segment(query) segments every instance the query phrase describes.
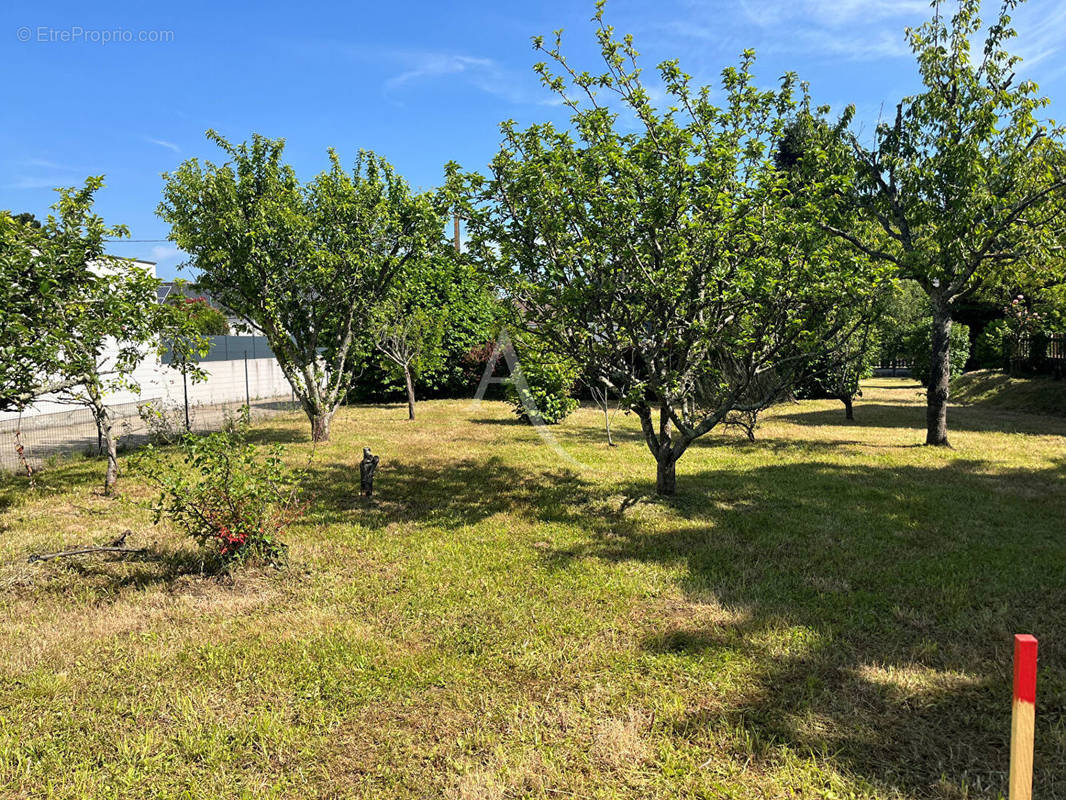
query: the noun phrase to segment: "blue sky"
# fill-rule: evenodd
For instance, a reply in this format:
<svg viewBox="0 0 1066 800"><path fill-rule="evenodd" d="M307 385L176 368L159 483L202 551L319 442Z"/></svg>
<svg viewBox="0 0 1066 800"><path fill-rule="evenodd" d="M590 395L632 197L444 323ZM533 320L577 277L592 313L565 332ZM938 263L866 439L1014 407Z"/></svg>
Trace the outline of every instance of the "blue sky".
<svg viewBox="0 0 1066 800"><path fill-rule="evenodd" d="M529 37L564 27L564 48L577 67L597 67L591 23L592 2L396 1L392 2L272 3L6 3L0 40L6 79L0 91L5 123L0 130L0 207L44 215L55 197L50 187L79 183L88 174L107 175L97 206L108 222L128 224L133 239L164 240L168 229L155 215L164 173L191 156L218 160L219 153L203 136L209 127L239 141L254 132L287 139L287 157L305 180L326 166L326 147L334 146L348 162L362 146L384 154L417 188L437 185L445 162L453 158L468 168L482 169L498 145L498 122L511 117L521 123L566 118L530 69L536 58ZM619 32L632 32L648 73L661 59L677 57L685 70L707 84L747 46L757 49L760 81L768 85L787 69L810 83L815 101L839 107L854 102L865 127L917 84L902 31L930 14L925 0L664 0L660 2L610 0L607 16ZM1066 0L1030 0L1015 16L1020 36L1014 49L1027 59L1022 72L1053 99L1052 116L1066 105ZM173 277L183 257L167 242L145 241L117 244L115 253L158 261L160 276ZM135 40L103 42L105 33ZM144 36L170 41L136 41Z"/></svg>

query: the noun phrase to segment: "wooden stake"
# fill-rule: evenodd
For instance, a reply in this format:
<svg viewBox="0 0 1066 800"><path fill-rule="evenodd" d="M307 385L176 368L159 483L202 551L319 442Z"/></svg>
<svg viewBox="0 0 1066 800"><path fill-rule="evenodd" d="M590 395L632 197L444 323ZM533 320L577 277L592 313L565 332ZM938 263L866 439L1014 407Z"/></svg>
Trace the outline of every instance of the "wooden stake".
<svg viewBox="0 0 1066 800"><path fill-rule="evenodd" d="M1009 784L1009 800L1031 800L1035 725L1035 701L1038 641L1028 633L1014 636L1014 671Z"/></svg>

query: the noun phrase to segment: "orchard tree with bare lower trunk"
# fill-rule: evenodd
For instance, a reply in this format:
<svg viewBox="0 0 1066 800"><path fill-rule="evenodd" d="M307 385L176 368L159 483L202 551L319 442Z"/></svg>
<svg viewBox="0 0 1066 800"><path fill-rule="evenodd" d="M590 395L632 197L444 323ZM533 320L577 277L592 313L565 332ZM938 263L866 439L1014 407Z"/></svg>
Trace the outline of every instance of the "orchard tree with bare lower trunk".
<svg viewBox="0 0 1066 800"><path fill-rule="evenodd" d="M1005 0L994 23L985 30L983 48L975 57L970 44L981 34L980 0L957 0L951 18L942 15L947 2L935 2L932 20L906 33L917 61L924 90L899 102L893 120L879 124L871 148L852 138L858 174L852 190L839 194L835 214L848 221L823 226L868 257L894 266L902 278L915 280L928 295L932 309L931 379L927 397L927 445L949 445L947 414L951 364L950 337L954 311L959 301L993 285L1029 284L1032 272L1061 281L1066 261L1057 256L1066 240L1066 165L1062 145L1063 130L1037 118L1048 102L1034 82L1016 79L1019 59L1005 49L1014 34L1009 14L1022 0Z"/></svg>
<svg viewBox="0 0 1066 800"><path fill-rule="evenodd" d="M387 162L372 152L361 151L350 174L342 167L336 152L329 151L330 168L306 184L300 184L292 168L282 162L284 142L254 135L251 142L235 145L211 130L207 136L221 148L229 160L220 165L189 160L168 176L158 214L172 226L170 239L192 256L190 265L198 271L197 284L267 337L282 369L310 421L313 441L329 440L331 421L349 386L353 370L366 354L376 311L400 282L409 263L438 248L444 236L444 214L429 194L415 194Z"/></svg>
<svg viewBox="0 0 1066 800"><path fill-rule="evenodd" d="M486 177L450 172L464 186L471 254L493 265L518 325L552 351L574 361L585 378L623 396L625 406L636 414L657 467L656 491L663 496L676 493L676 463L695 440L717 427L734 422L750 429L754 414L783 397L813 355L832 358L832 342L857 320L887 270L835 241L816 225L821 209L808 207L797 191L820 197L832 167L808 188L797 189L772 157L791 119L802 110L812 115L805 94L797 99L795 77L786 75L778 90L764 91L754 85L752 52L722 73L721 105L713 104L711 87L695 87L674 61L658 67L667 92L666 109L655 108L641 80L631 37L617 38L603 20L601 2L595 18L605 72L595 75L572 68L556 43L549 49L535 40L557 67L537 66L544 81L573 111L569 131L542 123L521 131L511 122L502 125L503 143Z"/></svg>
<svg viewBox="0 0 1066 800"><path fill-rule="evenodd" d="M384 306L372 333L376 348L387 360L404 381L408 407L408 419L415 420L415 378L421 369L434 366L440 361L444 319L439 315L418 307L411 307L398 298Z"/></svg>
<svg viewBox="0 0 1066 800"><path fill-rule="evenodd" d="M93 289L100 277L92 267L105 258L106 238L128 236L125 226L108 226L93 210L94 195L104 183L101 177L90 177L82 188L62 189L53 214L43 225L29 215L13 215L0 211L0 323L0 410L21 410L42 395L72 388L84 382L86 375L73 373L63 357L72 337L71 317L91 304Z"/></svg>
<svg viewBox="0 0 1066 800"><path fill-rule="evenodd" d="M22 408L46 393L58 401L86 406L92 414L108 459L103 492L111 495L118 477L117 440L109 397L119 391L139 391L134 372L145 359L159 354L167 343L181 338L188 353L203 352L205 341L184 309L157 303L159 280L135 262L106 254L106 239L128 235L125 226L108 226L93 210L95 195L103 185L102 176L89 177L82 188L59 188L59 198L45 224L35 227L15 222L11 217L0 218L0 233L5 239L0 258L0 285L13 294L0 325L0 407Z"/></svg>

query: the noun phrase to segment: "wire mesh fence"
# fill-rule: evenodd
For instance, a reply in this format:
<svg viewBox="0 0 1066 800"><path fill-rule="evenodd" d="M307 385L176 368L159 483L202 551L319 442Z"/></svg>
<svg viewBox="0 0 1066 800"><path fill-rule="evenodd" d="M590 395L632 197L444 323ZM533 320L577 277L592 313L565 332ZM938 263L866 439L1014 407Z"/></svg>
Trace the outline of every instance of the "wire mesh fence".
<svg viewBox="0 0 1066 800"><path fill-rule="evenodd" d="M209 404L197 403L163 403L157 400L119 405L112 408L115 419L113 432L118 436L121 450L140 446L152 439L164 441L175 439L187 430L194 432L210 432L220 430L246 415L251 422L300 409L291 393L280 397L256 399L245 401ZM15 472L26 470L27 463L35 471L72 454L95 455L103 453L103 444L95 421L88 408L72 407L69 411L10 419L0 421L0 471Z"/></svg>

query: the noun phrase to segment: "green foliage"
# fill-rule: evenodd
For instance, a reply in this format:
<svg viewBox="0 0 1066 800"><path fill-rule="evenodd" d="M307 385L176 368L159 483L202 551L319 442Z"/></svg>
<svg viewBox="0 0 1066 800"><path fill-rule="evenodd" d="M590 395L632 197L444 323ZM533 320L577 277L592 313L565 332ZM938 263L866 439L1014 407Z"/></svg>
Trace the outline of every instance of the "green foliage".
<svg viewBox="0 0 1066 800"><path fill-rule="evenodd" d="M330 168L306 184L299 183L293 169L282 162L284 142L254 135L251 142L235 146L211 130L208 135L230 159L221 165L188 160L167 177L159 213L172 227L170 238L192 255L192 264L201 272L197 282L223 305L263 331L312 424L314 439L329 438L329 423L350 382L352 374L370 346L370 338L356 327L374 316L376 308L402 280L410 264L435 251L443 237L443 213L428 194L413 194L408 185L381 156L362 150L350 174L343 169L335 152L329 151Z"/></svg>
<svg viewBox="0 0 1066 800"><path fill-rule="evenodd" d="M575 386L578 380L577 366L570 360L561 358L538 346L537 340L527 336L514 344L518 361L517 374L512 376L514 380L506 386L506 395L514 408L514 412L521 420L533 423L557 424L567 417L580 403L574 396Z"/></svg>
<svg viewBox="0 0 1066 800"><path fill-rule="evenodd" d="M1003 369L1009 366L1011 355L1011 333L1008 323L1005 319L999 319L991 322L983 329L974 342L973 353L978 368L986 368Z"/></svg>
<svg viewBox="0 0 1066 800"><path fill-rule="evenodd" d="M880 350L880 359L884 362L899 362L908 360L910 351L908 339L915 328L929 325L930 305L928 296L916 281L903 279L895 282L888 293L881 311L876 318L875 328Z"/></svg>
<svg viewBox="0 0 1066 800"><path fill-rule="evenodd" d="M420 310L440 330L432 359L422 359L414 376L415 385L420 397L469 396L483 373L468 362L469 353L496 339L501 315L500 303L492 297L487 277L472 264L446 249L420 262L404 282L399 301L412 310ZM353 378L350 395L356 400L380 400L403 392L403 374L385 357L369 360L361 373Z"/></svg>
<svg viewBox="0 0 1066 800"><path fill-rule="evenodd" d="M444 311L439 360L432 366L421 370L418 379L426 392L437 396L469 396L482 374L477 374L471 383L471 376L464 360L472 350L496 338L502 314L500 304L493 296L487 276L465 259L449 258L435 271L424 302L434 303L434 298Z"/></svg>
<svg viewBox="0 0 1066 800"><path fill-rule="evenodd" d="M1066 214L1062 213L1066 186L1066 152L1062 146L1063 128L1038 116L1049 103L1031 80L1016 80L1020 58L1005 50L1014 33L1009 16L1022 0L1003 0L997 18L987 28L979 57L974 58L970 47L982 37L981 0L958 0L954 15L943 14L936 2L933 19L907 33L923 85L919 92L900 101L894 116L878 125L872 149L852 137L858 165L854 186L826 198L826 228L870 257L896 265L901 277L917 280L930 299L937 334L930 341L934 391L929 391L928 444L947 444L947 351L933 342L943 342L958 300L978 292L1064 279L1066 264L1058 255L1066 235Z"/></svg>
<svg viewBox="0 0 1066 800"><path fill-rule="evenodd" d="M745 53L739 65L724 70L721 90L694 86L674 61L659 65L668 100L657 109L641 81L631 38L617 39L597 9L598 35L605 70L599 75L573 70L559 48L536 43L556 64L559 74L539 64L541 78L572 110L570 130L540 123L521 131L512 121L502 124L504 141L487 177L465 175L471 253L498 268L498 280L511 305L514 327L542 339L544 350L574 360L582 374L616 392L625 387L627 404L641 419L648 447L667 472L691 443L736 413L767 407L791 383L796 366L842 328L880 282L880 270L819 231L820 210L808 204L825 182L837 182L832 170L801 182L773 163L773 153L799 108L813 114L793 75L785 75L778 90L763 91L755 86L753 53Z"/></svg>
<svg viewBox="0 0 1066 800"><path fill-rule="evenodd" d="M981 60L971 58L971 41L981 32L980 0L959 0L956 16L939 15L908 34L924 86L922 91L900 102L894 121L878 125L874 150L861 149L858 192L841 200L855 203L883 234L868 251L898 264L903 276L919 281L936 303L948 305L981 286L993 285L1031 270L1045 271L1051 262L1066 224L1062 214L1053 212L1066 185L1061 142L1063 130L1041 122L1036 115L1049 104L1032 81L1014 82L1018 58L1005 51L1006 42L1015 35L1008 15L1020 0L1006 0L1001 15L987 31Z"/></svg>
<svg viewBox="0 0 1066 800"><path fill-rule="evenodd" d="M927 319L925 324L915 327L907 336L908 359L911 363L911 375L925 386L929 387L931 376L932 329L932 319ZM951 326L950 339L950 375L953 380L962 374L969 357L970 348L969 329L966 325L956 323Z"/></svg>
<svg viewBox="0 0 1066 800"><path fill-rule="evenodd" d="M424 308L409 308L398 302L389 304L383 309L376 327L376 336L379 349L386 358L402 374L405 367L415 374L440 363L442 331L444 322L441 315Z"/></svg>
<svg viewBox="0 0 1066 800"><path fill-rule="evenodd" d="M413 263L407 271L403 285L397 288L376 312L370 326L370 335L386 369L394 379L405 380L438 369L444 362L443 337L450 313L447 292L447 279L454 270L450 269L455 260L443 244L436 258L423 258Z"/></svg>
<svg viewBox="0 0 1066 800"><path fill-rule="evenodd" d="M834 349L828 354L808 361L802 378L795 387L794 396L800 399L834 398L847 402L860 393L860 381L872 376L878 359L879 345L876 331L868 324L861 324L856 328L842 332L832 344Z"/></svg>
<svg viewBox="0 0 1066 800"><path fill-rule="evenodd" d="M167 303L189 317L189 326L203 336L220 336L230 334L229 326L226 315L219 309L212 307L205 297L187 297L179 295L168 298Z"/></svg>
<svg viewBox="0 0 1066 800"><path fill-rule="evenodd" d="M227 565L237 562L256 561L281 566L286 560L285 532L307 510L299 495L299 475L284 467L281 447L274 447L264 454L237 433L224 432L202 436L186 435L180 442L181 461L174 460L170 453L156 451L151 444L133 458L134 465L160 493L154 507L156 523L165 517Z"/></svg>
<svg viewBox="0 0 1066 800"><path fill-rule="evenodd" d="M75 368L85 366L79 357L76 366L67 359L67 351L77 344L77 323L97 314L98 302L108 302L107 279L92 265L107 262L105 238L128 236L125 226L109 226L92 210L95 193L103 186L103 177L90 177L81 189L60 189L58 200L45 225L27 224L22 217L0 212L0 344L0 409L24 406L43 393L76 386L85 378Z"/></svg>
<svg viewBox="0 0 1066 800"><path fill-rule="evenodd" d="M101 177L90 177L81 189L60 189L58 203L44 225L37 227L0 215L0 305L8 304L0 322L0 406L22 407L46 392L58 392L62 399L89 407L109 453L104 491L110 492L117 478L117 443L112 435L113 417L105 399L110 392L139 390L133 371L151 352L161 353L166 342L180 339L189 354L202 350L206 344L185 313L157 301L158 280L136 262L106 254L106 237L127 235L124 226L108 226L92 211L95 194L103 184Z"/></svg>

